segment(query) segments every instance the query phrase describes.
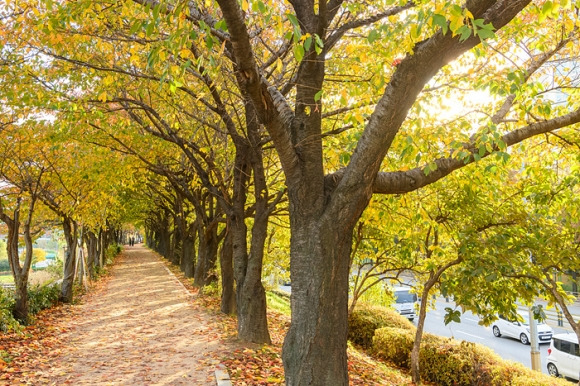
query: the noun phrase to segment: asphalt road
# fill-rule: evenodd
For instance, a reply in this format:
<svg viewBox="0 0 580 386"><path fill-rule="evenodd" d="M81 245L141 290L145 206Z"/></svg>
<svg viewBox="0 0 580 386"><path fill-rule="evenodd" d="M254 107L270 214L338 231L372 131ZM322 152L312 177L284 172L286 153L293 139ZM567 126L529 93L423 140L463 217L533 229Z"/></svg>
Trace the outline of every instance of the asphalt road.
<svg viewBox="0 0 580 386"><path fill-rule="evenodd" d="M445 313L445 307L453 307L454 303L447 303L442 298L436 301L436 309L429 311L426 318L425 325L425 331L436 335L452 337L458 339L482 344L487 346L494 350L498 355L505 359L519 362L530 368L531 365L530 345L524 345L515 339L504 337L497 338L492 334L491 326L485 327L478 324L479 318L470 312L464 313L461 317L461 323L451 322L449 325L445 326L443 317ZM546 361L549 344L544 343L540 345L542 372L547 373ZM548 320L548 324L554 329L554 334L568 331L565 329L556 327L556 324Z"/></svg>

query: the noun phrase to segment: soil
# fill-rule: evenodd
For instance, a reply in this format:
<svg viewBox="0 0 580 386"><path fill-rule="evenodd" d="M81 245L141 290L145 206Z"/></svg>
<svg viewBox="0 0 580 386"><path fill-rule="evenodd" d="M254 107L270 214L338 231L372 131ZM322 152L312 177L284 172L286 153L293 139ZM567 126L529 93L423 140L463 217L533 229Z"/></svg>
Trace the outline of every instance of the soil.
<svg viewBox="0 0 580 386"><path fill-rule="evenodd" d="M43 379L50 384L97 385L216 385L215 370L221 355L229 349L220 340L217 332L212 326L212 317L202 309L194 306L192 295L165 266L159 256L140 245L127 247L112 269L111 277L104 285L78 306L63 338L67 344L59 348L60 352L52 361L50 369Z"/></svg>

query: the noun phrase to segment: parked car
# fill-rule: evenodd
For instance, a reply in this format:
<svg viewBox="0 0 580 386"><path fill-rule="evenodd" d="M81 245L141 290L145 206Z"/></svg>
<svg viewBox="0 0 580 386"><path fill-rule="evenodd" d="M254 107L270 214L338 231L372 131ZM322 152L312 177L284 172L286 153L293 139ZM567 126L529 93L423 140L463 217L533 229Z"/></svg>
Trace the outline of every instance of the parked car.
<svg viewBox="0 0 580 386"><path fill-rule="evenodd" d="M395 302L394 306L397 311L403 316L412 321L416 318L416 309L418 306L418 298L416 294L412 292L409 287L396 287L392 289L395 298Z"/></svg>
<svg viewBox="0 0 580 386"><path fill-rule="evenodd" d="M528 316L524 314L519 314L523 321L523 322L516 320L509 320L502 315L499 315L499 319L492 325L492 330L495 337L499 337L503 336L519 339L522 344L526 345L530 343L530 329ZM541 343L549 343L552 337L553 332L551 327L544 323L537 320L538 342Z"/></svg>
<svg viewBox="0 0 580 386"><path fill-rule="evenodd" d="M580 380L580 347L577 336L571 332L566 334L557 334L552 337L550 348L548 349L547 368L550 375L555 376L562 376L578 380Z"/></svg>

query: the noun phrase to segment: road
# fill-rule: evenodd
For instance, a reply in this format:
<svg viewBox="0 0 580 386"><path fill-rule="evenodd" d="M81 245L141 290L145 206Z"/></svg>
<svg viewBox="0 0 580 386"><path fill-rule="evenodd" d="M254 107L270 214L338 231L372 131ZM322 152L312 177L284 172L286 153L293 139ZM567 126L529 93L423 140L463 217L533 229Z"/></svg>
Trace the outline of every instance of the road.
<svg viewBox="0 0 580 386"><path fill-rule="evenodd" d="M494 350L498 355L505 359L519 362L530 368L531 366L530 345L524 345L515 339L503 337L498 338L494 337L490 327L485 327L478 324L479 318L470 312L465 312L461 317L461 323L457 323L453 322L445 326L443 319L445 312L445 307L453 307L454 303L448 303L443 299L436 300L436 308L428 312L425 323L425 331L434 334L482 344L487 346ZM546 363L548 344L540 344L542 372L547 373ZM569 332L570 330L557 327L556 321L549 318L547 323L554 329L554 334L558 333Z"/></svg>
<svg viewBox="0 0 580 386"><path fill-rule="evenodd" d="M531 369L531 364L530 345L523 345L519 340L505 337L496 338L492 333L491 326L485 327L478 324L480 318L468 311L462 314L460 323L451 322L449 325L445 326L444 321L445 307L453 307L456 305L452 302L447 302L442 298L438 298L435 304L436 308L429 311L426 318L424 331L440 336L453 337L457 339L482 344L490 348L501 357L505 359L515 361L523 364ZM572 332L572 330L564 317L564 327L558 327L557 317L554 310L547 310L545 302L539 301L538 304L543 304L547 317L546 323L552 327L554 334ZM542 372L547 374L546 359L548 355L547 351L549 347L549 343L540 343L541 368ZM580 306L576 305L569 307L574 315L580 315ZM291 293L291 286L279 286L280 290L289 294ZM524 313L528 310L522 306L519 311Z"/></svg>

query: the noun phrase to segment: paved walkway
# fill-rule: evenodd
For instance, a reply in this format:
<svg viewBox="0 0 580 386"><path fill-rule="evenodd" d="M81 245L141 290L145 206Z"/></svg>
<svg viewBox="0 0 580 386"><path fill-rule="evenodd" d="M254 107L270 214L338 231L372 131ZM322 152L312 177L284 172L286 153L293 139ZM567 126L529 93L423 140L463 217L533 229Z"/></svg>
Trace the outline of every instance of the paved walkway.
<svg viewBox="0 0 580 386"><path fill-rule="evenodd" d="M71 343L62 348L62 353L51 366L49 384L58 385L216 385L214 372L220 346L217 336L210 328L210 317L192 306L190 295L181 284L167 269L156 255L138 244L127 249L113 268L112 276L104 287L88 298L80 307L79 315L73 320L64 341Z"/></svg>

